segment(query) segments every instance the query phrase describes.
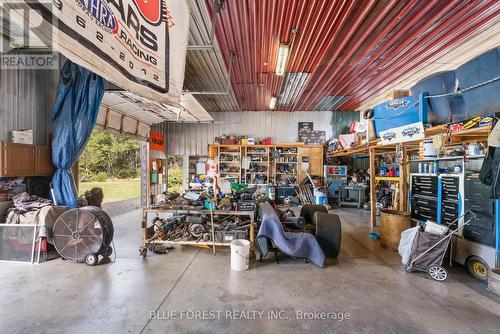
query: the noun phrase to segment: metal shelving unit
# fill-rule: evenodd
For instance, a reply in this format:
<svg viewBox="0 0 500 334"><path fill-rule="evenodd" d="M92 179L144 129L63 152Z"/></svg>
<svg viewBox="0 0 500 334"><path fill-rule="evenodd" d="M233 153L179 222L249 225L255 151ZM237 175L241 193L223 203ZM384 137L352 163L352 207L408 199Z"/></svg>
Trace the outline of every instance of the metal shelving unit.
<svg viewBox="0 0 500 334"><path fill-rule="evenodd" d="M148 213L161 214L184 214L188 215L217 216L232 216L249 217L250 221L249 237L250 245L250 253L253 258L254 256L255 221L254 211L230 211L216 210L212 211L208 210L192 210L172 209L150 208L143 208L142 231L142 239L141 241L140 252L143 257L147 257L147 239L151 237L153 232L153 226L148 226ZM217 246L229 247L230 243L215 242L215 228L213 224L211 224L212 236L212 240L208 241L180 240L176 241L166 240L154 240L149 242L149 244L162 244L185 245L212 248L215 255Z"/></svg>

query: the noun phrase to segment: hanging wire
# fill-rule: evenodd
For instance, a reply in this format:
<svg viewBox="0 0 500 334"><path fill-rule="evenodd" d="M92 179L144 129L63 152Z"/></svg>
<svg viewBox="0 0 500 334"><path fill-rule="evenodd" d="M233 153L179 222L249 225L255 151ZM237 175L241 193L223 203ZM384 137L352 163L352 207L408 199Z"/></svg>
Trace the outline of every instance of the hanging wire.
<svg viewBox="0 0 500 334"><path fill-rule="evenodd" d="M480 83L464 89L461 89L460 92L447 93L443 94L431 95L425 96L426 99L442 97L450 96L458 94L461 92L465 92L479 87L496 81L500 80L500 76L493 78L484 82ZM386 117L376 118L374 117L371 119L376 120L384 120L391 119L405 113L406 112L411 108L419 106L418 105L418 101L415 101L414 103L408 106L404 109L395 114L392 114Z"/></svg>
<svg viewBox="0 0 500 334"><path fill-rule="evenodd" d="M491 79L482 83L477 84L467 88L460 90L463 92L485 85L495 81L500 80L500 76Z"/></svg>
<svg viewBox="0 0 500 334"><path fill-rule="evenodd" d="M496 81L499 80L500 80L500 76L498 76L496 77L481 83L479 83L470 87L459 90L461 91L455 92L442 94L432 95L425 96L424 98L429 99L431 98L444 97L458 94L461 92L465 92L479 87Z"/></svg>

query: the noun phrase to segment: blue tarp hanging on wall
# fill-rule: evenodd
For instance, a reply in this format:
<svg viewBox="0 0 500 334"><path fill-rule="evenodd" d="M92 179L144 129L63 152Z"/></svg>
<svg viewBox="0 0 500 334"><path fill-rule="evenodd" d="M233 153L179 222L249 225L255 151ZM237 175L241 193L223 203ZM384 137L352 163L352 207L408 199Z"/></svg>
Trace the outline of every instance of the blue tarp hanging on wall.
<svg viewBox="0 0 500 334"><path fill-rule="evenodd" d="M495 113L500 110L500 71L500 47L496 47L476 57L452 71L448 71L434 74L420 81L411 88L412 94L416 95L423 92L427 92L431 96L429 100L431 111L429 116L431 124L439 124L463 121L474 117L487 115Z"/></svg>
<svg viewBox="0 0 500 334"><path fill-rule="evenodd" d="M71 170L72 166L76 163L88 141L96 122L99 108L104 92L104 80L99 76L78 65L67 60L61 70L56 97L51 116L53 138L52 143L52 162L57 169L53 177L52 184L55 200L58 205L64 205L72 207L76 207L77 194Z"/></svg>

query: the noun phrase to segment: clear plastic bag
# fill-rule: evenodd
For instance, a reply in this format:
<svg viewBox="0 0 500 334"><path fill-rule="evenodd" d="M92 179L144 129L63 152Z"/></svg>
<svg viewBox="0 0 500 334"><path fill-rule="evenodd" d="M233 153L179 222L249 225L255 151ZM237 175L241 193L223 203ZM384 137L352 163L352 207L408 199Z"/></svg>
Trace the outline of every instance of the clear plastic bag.
<svg viewBox="0 0 500 334"><path fill-rule="evenodd" d="M400 255L402 258L402 262L405 266L407 264L411 254L411 251L414 239L418 231L419 227L417 226L418 227L411 228L404 231L401 234L400 242L398 247L398 251Z"/></svg>

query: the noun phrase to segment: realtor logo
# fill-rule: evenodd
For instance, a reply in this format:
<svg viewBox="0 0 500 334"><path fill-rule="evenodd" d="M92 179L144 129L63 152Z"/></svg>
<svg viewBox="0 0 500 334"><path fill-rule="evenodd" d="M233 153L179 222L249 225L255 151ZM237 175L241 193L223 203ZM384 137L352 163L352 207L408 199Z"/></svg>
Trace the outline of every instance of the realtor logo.
<svg viewBox="0 0 500 334"><path fill-rule="evenodd" d="M51 51L53 38L52 29L52 25L43 18L39 8L44 7L53 8L53 0L41 0L37 1L31 0L4 0L0 2L0 53L7 53L16 50L24 50Z"/></svg>
<svg viewBox="0 0 500 334"><path fill-rule="evenodd" d="M52 46L53 37L52 30L52 25L47 23L38 7L44 6L50 8L58 1L46 0L37 1L31 0L5 0L0 2L0 67L4 69L58 69L58 54L53 53Z"/></svg>

